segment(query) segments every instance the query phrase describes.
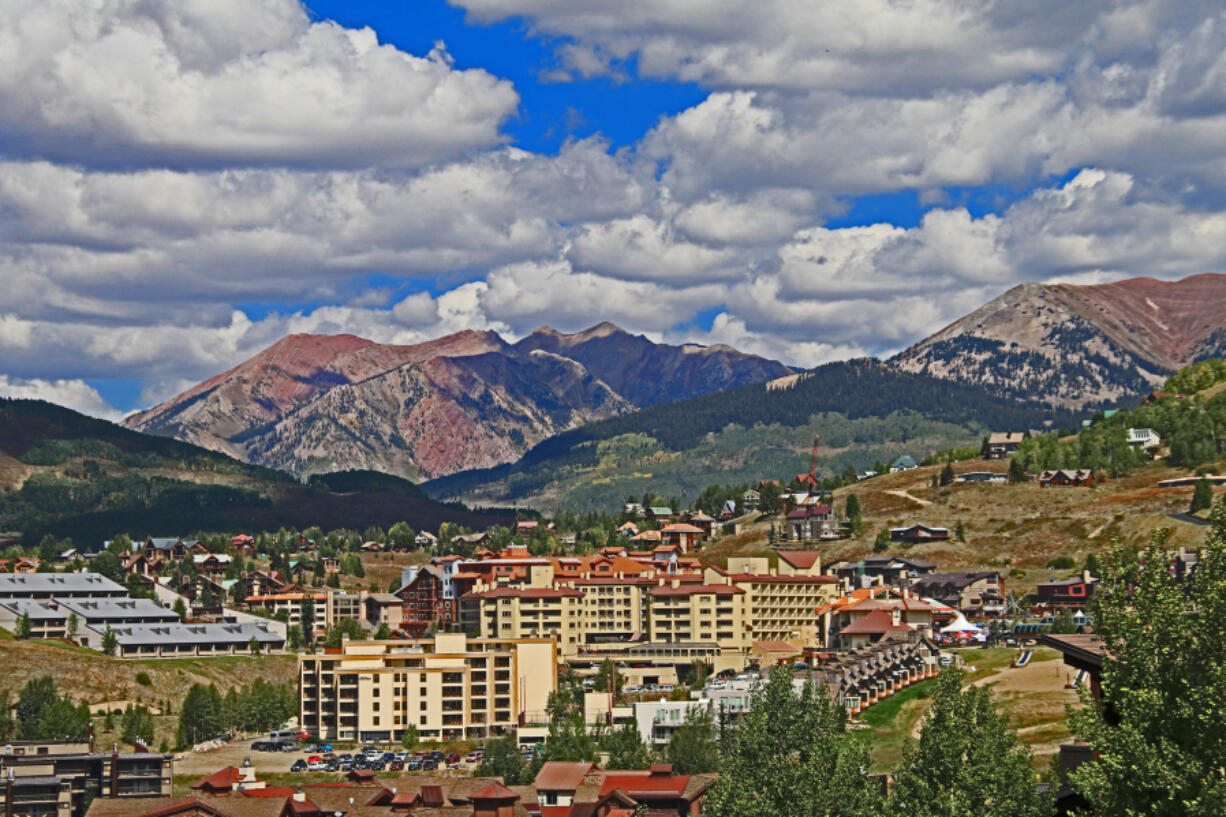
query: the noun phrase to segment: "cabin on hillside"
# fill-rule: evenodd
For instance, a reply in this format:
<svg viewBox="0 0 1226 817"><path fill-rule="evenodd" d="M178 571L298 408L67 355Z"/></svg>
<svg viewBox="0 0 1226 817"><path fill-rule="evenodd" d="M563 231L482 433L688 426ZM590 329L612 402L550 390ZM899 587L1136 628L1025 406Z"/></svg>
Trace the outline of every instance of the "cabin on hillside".
<svg viewBox="0 0 1226 817"><path fill-rule="evenodd" d="M1039 475L1038 482L1041 487L1088 487L1094 483L1094 472L1089 469L1058 469L1056 470L1045 470Z"/></svg>
<svg viewBox="0 0 1226 817"><path fill-rule="evenodd" d="M1027 436L1026 432L995 432L990 434L984 450L984 458L989 459L1005 459L1017 451L1021 443Z"/></svg>
<svg viewBox="0 0 1226 817"><path fill-rule="evenodd" d="M950 530L945 527L925 525L921 523L916 523L909 526L890 529L890 541L913 543L933 541L944 541L950 539Z"/></svg>

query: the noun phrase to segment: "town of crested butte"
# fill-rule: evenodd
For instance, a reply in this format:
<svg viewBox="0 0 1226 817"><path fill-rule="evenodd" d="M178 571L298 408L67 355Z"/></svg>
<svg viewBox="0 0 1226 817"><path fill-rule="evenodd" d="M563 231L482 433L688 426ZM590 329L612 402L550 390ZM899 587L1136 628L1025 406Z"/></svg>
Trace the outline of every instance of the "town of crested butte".
<svg viewBox="0 0 1226 817"><path fill-rule="evenodd" d="M1226 9L1192 0L1056 3L505 0L171 0L15 0L0 21L0 653L0 792L5 817L1216 817L1226 813Z"/></svg>

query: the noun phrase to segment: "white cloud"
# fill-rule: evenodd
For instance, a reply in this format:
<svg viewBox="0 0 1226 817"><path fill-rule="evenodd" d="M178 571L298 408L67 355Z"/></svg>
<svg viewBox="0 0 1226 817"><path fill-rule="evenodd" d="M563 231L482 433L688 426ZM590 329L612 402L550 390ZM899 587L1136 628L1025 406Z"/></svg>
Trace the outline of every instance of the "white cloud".
<svg viewBox="0 0 1226 817"><path fill-rule="evenodd" d="M11 378L0 373L0 397L43 400L65 406L85 414L114 421L121 419L122 414L100 395L98 391L80 379L65 379L55 380Z"/></svg>
<svg viewBox="0 0 1226 817"><path fill-rule="evenodd" d="M128 0L13 0L0 18L0 125L12 151L80 164L170 165L249 164L420 167L501 143L500 126L516 109L519 99L511 84L480 70L455 70L442 47L421 58L379 43L371 29L347 29L331 22L312 22L298 0L212 1L165 4Z"/></svg>

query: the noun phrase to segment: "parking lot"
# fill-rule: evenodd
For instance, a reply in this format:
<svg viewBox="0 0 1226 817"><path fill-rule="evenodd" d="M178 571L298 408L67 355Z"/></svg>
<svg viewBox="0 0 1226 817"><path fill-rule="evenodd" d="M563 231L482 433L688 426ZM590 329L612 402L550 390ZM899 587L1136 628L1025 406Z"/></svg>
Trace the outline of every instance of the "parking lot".
<svg viewBox="0 0 1226 817"><path fill-rule="evenodd" d="M298 772L318 772L322 777L346 773L353 768L371 768L382 776L400 773L472 773L481 761L475 754L461 756L444 754L427 746L410 754L399 748L377 747L379 761L357 760L365 746L337 748L330 753L316 745L312 752L310 743L299 745L291 751L262 751L252 745L270 742L267 737L258 737L227 744L208 752L186 752L176 758L175 775L204 777L227 766L241 767L248 759L260 776ZM295 767L298 762L309 764L310 757L318 757L323 763L317 763L315 769ZM395 757L390 760L385 757L389 752ZM349 763L342 759L349 754Z"/></svg>

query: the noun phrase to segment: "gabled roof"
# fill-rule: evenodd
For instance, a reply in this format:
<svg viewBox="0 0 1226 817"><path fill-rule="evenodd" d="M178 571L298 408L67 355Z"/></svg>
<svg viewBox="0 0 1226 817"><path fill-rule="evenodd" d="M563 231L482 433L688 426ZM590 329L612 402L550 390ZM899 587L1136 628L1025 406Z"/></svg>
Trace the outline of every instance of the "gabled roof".
<svg viewBox="0 0 1226 817"><path fill-rule="evenodd" d="M777 552L780 559L795 568L806 569L812 568L820 560L821 554L817 551L807 551L781 550Z"/></svg>
<svg viewBox="0 0 1226 817"><path fill-rule="evenodd" d="M912 626L904 622L894 623L891 614L883 609L875 609L842 629L839 633L844 635L857 634L880 634L892 631L905 630L914 630Z"/></svg>
<svg viewBox="0 0 1226 817"><path fill-rule="evenodd" d="M538 791L576 791L583 782L584 778L596 768L595 764L586 762L575 762L547 761L541 768L534 781L534 785Z"/></svg>
<svg viewBox="0 0 1226 817"><path fill-rule="evenodd" d="M195 789L230 790L239 781L243 778L243 774L237 767L228 766L192 784L190 788Z"/></svg>
<svg viewBox="0 0 1226 817"><path fill-rule="evenodd" d="M520 795L495 780L481 789L468 795L469 801L482 800L508 800L513 799L518 800Z"/></svg>

